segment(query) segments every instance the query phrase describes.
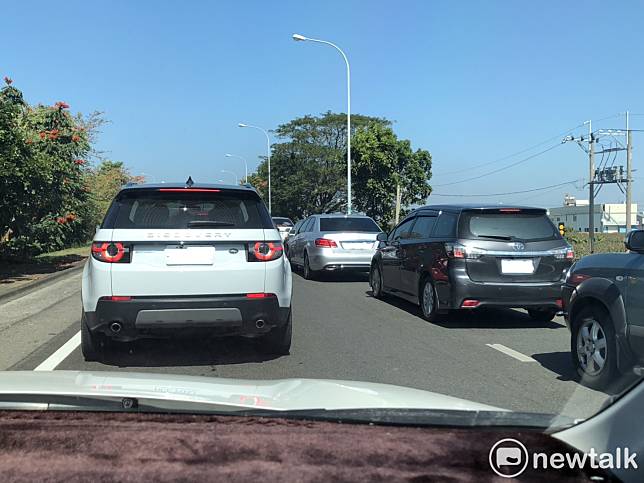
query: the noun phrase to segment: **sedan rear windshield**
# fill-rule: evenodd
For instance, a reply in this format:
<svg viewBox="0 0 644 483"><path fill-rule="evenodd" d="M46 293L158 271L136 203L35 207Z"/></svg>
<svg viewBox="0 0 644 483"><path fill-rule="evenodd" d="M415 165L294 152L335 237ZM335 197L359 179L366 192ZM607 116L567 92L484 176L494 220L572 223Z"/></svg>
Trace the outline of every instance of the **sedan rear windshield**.
<svg viewBox="0 0 644 483"><path fill-rule="evenodd" d="M560 236L555 227L546 214L542 213L465 213L463 215L459 224L460 238L488 239L534 241L558 239Z"/></svg>
<svg viewBox="0 0 644 483"><path fill-rule="evenodd" d="M130 190L122 193L113 201L101 228L116 229L139 229L234 228L246 229L273 228L272 222L263 203L255 193L234 190L205 192L169 192L157 190Z"/></svg>
<svg viewBox="0 0 644 483"><path fill-rule="evenodd" d="M382 231L378 226L371 218L361 217L348 217L328 218L320 218L320 232L359 232L378 233Z"/></svg>

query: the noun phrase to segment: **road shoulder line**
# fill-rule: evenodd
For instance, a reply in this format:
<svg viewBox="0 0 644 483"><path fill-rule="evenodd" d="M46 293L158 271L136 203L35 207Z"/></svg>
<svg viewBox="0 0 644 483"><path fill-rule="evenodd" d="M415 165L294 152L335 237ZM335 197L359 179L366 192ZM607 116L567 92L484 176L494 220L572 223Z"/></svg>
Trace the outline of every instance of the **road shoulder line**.
<svg viewBox="0 0 644 483"><path fill-rule="evenodd" d="M81 344L81 333L79 330L76 334L44 361L33 370L35 371L52 371L65 359Z"/></svg>
<svg viewBox="0 0 644 483"><path fill-rule="evenodd" d="M486 346L490 347L496 350L516 359L522 362L537 362L533 358L525 355L520 352L514 350L501 344L486 344Z"/></svg>

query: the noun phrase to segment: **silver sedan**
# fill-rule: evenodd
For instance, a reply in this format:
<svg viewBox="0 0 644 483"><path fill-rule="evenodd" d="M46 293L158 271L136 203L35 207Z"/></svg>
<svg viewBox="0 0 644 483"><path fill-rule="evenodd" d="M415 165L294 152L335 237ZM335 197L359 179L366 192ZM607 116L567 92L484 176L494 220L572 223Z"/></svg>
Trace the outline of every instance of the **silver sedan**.
<svg viewBox="0 0 644 483"><path fill-rule="evenodd" d="M323 214L310 216L299 227L296 233L289 235L289 243L288 256L293 265L302 267L304 278L309 279L314 278L316 274L322 271L334 271L353 270L367 272L370 268L371 260L376 251L378 244L376 237L382 231L372 218L362 215Z"/></svg>

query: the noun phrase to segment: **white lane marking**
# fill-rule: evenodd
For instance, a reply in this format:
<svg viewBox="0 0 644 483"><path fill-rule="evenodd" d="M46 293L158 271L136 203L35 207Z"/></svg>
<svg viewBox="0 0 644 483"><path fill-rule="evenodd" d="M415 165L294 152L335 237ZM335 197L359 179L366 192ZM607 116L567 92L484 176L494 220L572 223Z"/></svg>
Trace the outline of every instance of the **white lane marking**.
<svg viewBox="0 0 644 483"><path fill-rule="evenodd" d="M505 346L501 344L486 344L486 346L490 347L523 362L537 362L533 358L525 355L519 352Z"/></svg>
<svg viewBox="0 0 644 483"><path fill-rule="evenodd" d="M78 347L81 345L81 332L79 331L69 340L44 361L33 370L36 371L52 371Z"/></svg>

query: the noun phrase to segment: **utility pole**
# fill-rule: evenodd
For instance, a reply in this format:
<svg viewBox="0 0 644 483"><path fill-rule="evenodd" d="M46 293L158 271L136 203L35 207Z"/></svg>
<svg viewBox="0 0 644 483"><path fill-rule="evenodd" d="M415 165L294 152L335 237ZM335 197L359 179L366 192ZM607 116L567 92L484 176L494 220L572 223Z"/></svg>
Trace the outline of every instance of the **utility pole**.
<svg viewBox="0 0 644 483"><path fill-rule="evenodd" d="M588 151L589 159L589 242L590 254L594 253L594 228L595 230L594 221L594 188L595 184L594 182L595 174L594 151L594 139L592 131L592 121L590 120L586 122L589 126Z"/></svg>
<svg viewBox="0 0 644 483"><path fill-rule="evenodd" d="M401 191L400 182L398 181L396 185L396 190L395 211L395 225L397 225L399 221L399 217L401 204Z"/></svg>
<svg viewBox="0 0 644 483"><path fill-rule="evenodd" d="M632 212L631 208L632 198L632 177L631 173L632 167L632 134L629 128L629 112L626 110L626 128L627 144L626 151L627 165L626 202L626 232L629 233L632 228Z"/></svg>

